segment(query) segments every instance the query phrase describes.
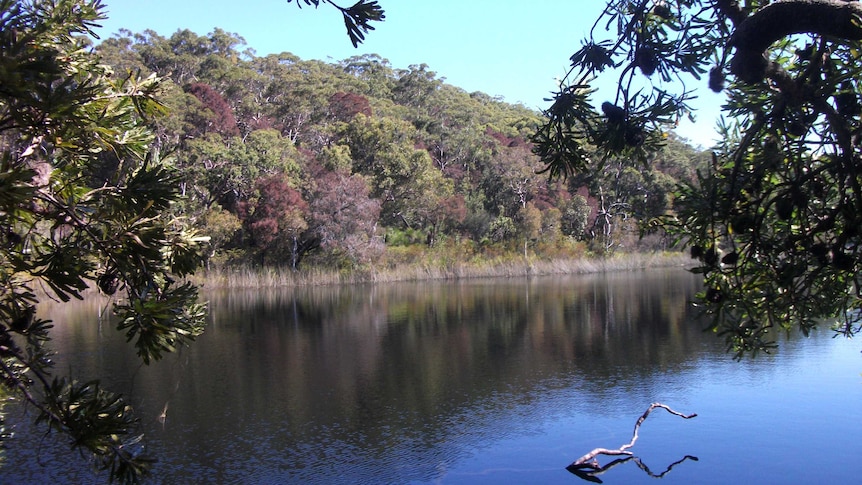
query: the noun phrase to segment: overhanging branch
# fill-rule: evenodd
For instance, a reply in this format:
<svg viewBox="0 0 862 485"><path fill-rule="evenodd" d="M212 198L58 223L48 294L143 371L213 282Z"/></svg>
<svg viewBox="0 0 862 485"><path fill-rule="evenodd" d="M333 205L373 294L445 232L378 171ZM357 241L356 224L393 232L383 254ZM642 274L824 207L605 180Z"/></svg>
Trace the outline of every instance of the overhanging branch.
<svg viewBox="0 0 862 485"><path fill-rule="evenodd" d="M807 33L847 40L862 40L862 3L854 0L780 0L765 6L740 22L730 40L729 45L737 50L731 62L731 72L744 82L756 83L768 76L770 65L764 54L768 47L777 41L790 35Z"/></svg>

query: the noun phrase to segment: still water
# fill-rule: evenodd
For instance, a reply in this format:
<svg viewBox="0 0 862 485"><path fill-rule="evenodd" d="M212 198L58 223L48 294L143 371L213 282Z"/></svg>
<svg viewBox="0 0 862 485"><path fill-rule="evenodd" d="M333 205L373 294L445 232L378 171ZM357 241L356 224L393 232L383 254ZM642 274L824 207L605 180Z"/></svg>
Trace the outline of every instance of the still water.
<svg viewBox="0 0 862 485"><path fill-rule="evenodd" d="M147 452L159 458L151 483L302 483L431 483L460 484L585 483L564 467L595 447L616 448L630 440L634 423L652 402L662 402L683 413L699 414L687 421L656 409L643 425L633 450L643 468L631 459L596 477L609 484L652 483L672 464L690 456L662 476L662 483L858 483L862 474L859 445L862 432L862 342L832 338L826 329L807 339L797 335L782 336L778 353L735 362L725 353L722 341L703 329L688 301L697 289L697 278L681 270L656 270L647 272L546 278L434 282L288 290L210 293L211 319L206 333L192 346L149 367L141 366L108 317L98 318L105 301L91 300L45 314L55 320L59 370L71 369L79 380L101 376L104 385L127 396L141 418ZM0 483L100 483L104 480L61 440L30 431L33 414L7 408L17 428L0 471Z"/></svg>

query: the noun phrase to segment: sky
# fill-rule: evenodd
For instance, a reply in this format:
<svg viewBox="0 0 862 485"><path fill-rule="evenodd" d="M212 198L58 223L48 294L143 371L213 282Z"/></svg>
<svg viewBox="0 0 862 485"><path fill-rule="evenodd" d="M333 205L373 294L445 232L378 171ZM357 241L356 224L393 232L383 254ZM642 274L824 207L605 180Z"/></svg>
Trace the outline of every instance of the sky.
<svg viewBox="0 0 862 485"><path fill-rule="evenodd" d="M329 6L297 8L296 0L289 4L284 0L103 0L108 18L96 33L106 39L123 28L136 33L150 29L165 37L185 28L203 36L217 28L240 35L257 56L289 52L305 60L339 61L355 55L377 54L386 59L397 69L424 63L446 82L470 92L479 91L538 111L550 105L546 100L557 87L557 81L570 69L569 57L578 50L605 4L604 0L536 0L529 2L512 0L378 0L385 11L385 22L374 22L375 30L368 33L365 42L354 49L346 33L340 12ZM696 145L709 147L715 137L715 123L721 98L708 90L698 89L699 100L695 104L699 109L696 123L683 122L676 132ZM350 6L356 0L335 0L339 5ZM600 89L597 104L602 102Z"/></svg>

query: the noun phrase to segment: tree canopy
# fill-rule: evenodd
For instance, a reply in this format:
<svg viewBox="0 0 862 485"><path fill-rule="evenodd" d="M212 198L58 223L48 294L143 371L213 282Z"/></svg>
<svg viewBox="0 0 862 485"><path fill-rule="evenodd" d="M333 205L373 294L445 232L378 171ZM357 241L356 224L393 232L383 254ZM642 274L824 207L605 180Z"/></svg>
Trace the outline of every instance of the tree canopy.
<svg viewBox="0 0 862 485"><path fill-rule="evenodd" d="M116 69L163 73L162 100L169 112L151 121L159 148L172 154L182 174L180 185L185 196L178 208L200 232L212 236L207 265L214 270L235 266L278 266L298 271L314 267L363 271L458 258L523 256L526 241L528 258L572 257L590 250L603 254L639 248L666 249L668 240L658 232L639 242L639 222L674 209L666 184L690 178L703 157L672 134L655 158L655 166L637 176L630 160L617 159L618 171L551 181L535 174L542 166L527 140L544 121L539 112L449 85L424 63L397 69L379 55L356 56L334 63L301 59L288 52L256 57L240 36L217 29L204 36L183 29L169 36L122 31L98 44L95 51ZM277 203L275 186L292 195ZM354 189L337 193L321 181ZM276 209L289 201L297 210ZM293 222L276 225L282 215Z"/></svg>

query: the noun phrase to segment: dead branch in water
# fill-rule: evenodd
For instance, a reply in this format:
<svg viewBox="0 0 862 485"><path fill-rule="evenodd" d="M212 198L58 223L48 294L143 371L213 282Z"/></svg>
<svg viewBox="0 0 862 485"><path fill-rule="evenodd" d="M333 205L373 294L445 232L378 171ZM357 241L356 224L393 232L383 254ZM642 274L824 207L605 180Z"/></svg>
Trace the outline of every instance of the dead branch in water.
<svg viewBox="0 0 862 485"><path fill-rule="evenodd" d="M633 447L638 438L639 429L641 425L652 411L654 408L662 408L674 415L680 416L685 419L689 419L698 416L695 413L687 415L676 411L661 403L652 403L649 407L637 421L635 425L632 438L630 442L621 446L617 449L612 450L603 448L596 448L572 463L567 469L582 469L587 468L600 471L601 467L595 457L599 455L604 455L615 456L622 455L633 456L632 452L626 450Z"/></svg>

